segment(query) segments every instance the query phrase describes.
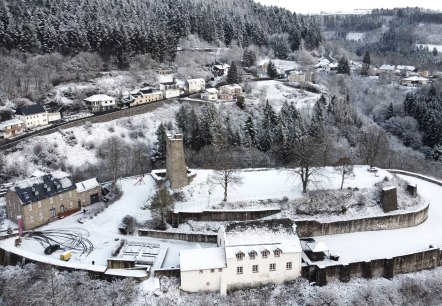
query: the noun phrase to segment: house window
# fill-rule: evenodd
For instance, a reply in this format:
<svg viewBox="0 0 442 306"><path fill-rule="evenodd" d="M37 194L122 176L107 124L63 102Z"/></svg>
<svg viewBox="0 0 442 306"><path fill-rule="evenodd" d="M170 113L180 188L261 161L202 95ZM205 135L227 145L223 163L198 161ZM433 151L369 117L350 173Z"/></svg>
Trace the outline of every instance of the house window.
<svg viewBox="0 0 442 306"><path fill-rule="evenodd" d="M32 216L30 216L30 222L33 223L34 221L34 217Z"/></svg>
<svg viewBox="0 0 442 306"><path fill-rule="evenodd" d="M292 262L287 262L286 264L286 268L287 270L291 270L292 268Z"/></svg>
<svg viewBox="0 0 442 306"><path fill-rule="evenodd" d="M53 197L51 197L49 199L51 205L53 202Z"/></svg>
<svg viewBox="0 0 442 306"><path fill-rule="evenodd" d="M214 273L215 271L215 269L211 269L211 273Z"/></svg>
<svg viewBox="0 0 442 306"><path fill-rule="evenodd" d="M63 194L60 194L59 196L60 200L63 200Z"/></svg>
<svg viewBox="0 0 442 306"><path fill-rule="evenodd" d="M210 286L210 282L206 282L206 286Z"/></svg>
<svg viewBox="0 0 442 306"><path fill-rule="evenodd" d="M275 257L279 257L281 253L281 250L280 249L276 249L274 252L274 255Z"/></svg>
<svg viewBox="0 0 442 306"><path fill-rule="evenodd" d="M269 270L271 271L275 271L276 269L276 265L277 264L273 263L269 265Z"/></svg>
<svg viewBox="0 0 442 306"><path fill-rule="evenodd" d="M72 197L72 193L73 192L69 191L69 197Z"/></svg>
<svg viewBox="0 0 442 306"><path fill-rule="evenodd" d="M73 203L74 202L70 201L70 208L73 208Z"/></svg>
<svg viewBox="0 0 442 306"><path fill-rule="evenodd" d="M244 254L245 253L240 252L236 254L236 257L238 261L243 260Z"/></svg>
<svg viewBox="0 0 442 306"><path fill-rule="evenodd" d="M199 270L199 274L203 274L203 270Z"/></svg>
<svg viewBox="0 0 442 306"><path fill-rule="evenodd" d="M258 270L258 265L253 265L252 268L252 272L254 273L258 273L259 269Z"/></svg>
<svg viewBox="0 0 442 306"><path fill-rule="evenodd" d="M237 267L237 274L243 274L243 267L241 266L239 267Z"/></svg>
<svg viewBox="0 0 442 306"><path fill-rule="evenodd" d="M220 268L219 267L218 272L222 272L222 268Z"/></svg>
<svg viewBox="0 0 442 306"><path fill-rule="evenodd" d="M39 216L40 220L43 219L43 213L41 212L39 212Z"/></svg>
<svg viewBox="0 0 442 306"><path fill-rule="evenodd" d="M29 207L29 211L32 211L32 204L31 204L27 207Z"/></svg>
<svg viewBox="0 0 442 306"><path fill-rule="evenodd" d="M50 209L50 213L51 217L55 217L56 215L56 213L55 208L51 208L53 209Z"/></svg>
<svg viewBox="0 0 442 306"><path fill-rule="evenodd" d="M39 202L36 204L38 204L38 208L41 208L42 206L41 201L37 201Z"/></svg>
<svg viewBox="0 0 442 306"><path fill-rule="evenodd" d="M262 250L262 257L264 258L268 258L269 252L268 250L264 250L263 252Z"/></svg>
<svg viewBox="0 0 442 306"><path fill-rule="evenodd" d="M256 252L253 251L249 253L249 258L252 260L254 260L256 256Z"/></svg>
<svg viewBox="0 0 442 306"><path fill-rule="evenodd" d="M61 204L60 209L60 211L63 213L65 209L63 204L62 206Z"/></svg>

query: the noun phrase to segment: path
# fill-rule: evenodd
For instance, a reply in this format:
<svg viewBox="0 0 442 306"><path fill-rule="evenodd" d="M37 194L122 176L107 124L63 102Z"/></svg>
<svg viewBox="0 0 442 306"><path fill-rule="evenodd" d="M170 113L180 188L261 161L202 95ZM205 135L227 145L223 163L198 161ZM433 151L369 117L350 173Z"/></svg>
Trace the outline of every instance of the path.
<svg viewBox="0 0 442 306"><path fill-rule="evenodd" d="M442 187L435 184L416 178L402 175L398 175L403 179L413 184L417 184L418 192L424 200L430 202L428 218L425 222L418 226L404 229L379 231L363 232L315 237L316 240L324 242L332 254L337 254L341 257L338 262L332 262L332 264L340 263L340 264L352 262L384 258L390 258L395 256L408 254L428 249L430 244L436 247L442 247Z"/></svg>

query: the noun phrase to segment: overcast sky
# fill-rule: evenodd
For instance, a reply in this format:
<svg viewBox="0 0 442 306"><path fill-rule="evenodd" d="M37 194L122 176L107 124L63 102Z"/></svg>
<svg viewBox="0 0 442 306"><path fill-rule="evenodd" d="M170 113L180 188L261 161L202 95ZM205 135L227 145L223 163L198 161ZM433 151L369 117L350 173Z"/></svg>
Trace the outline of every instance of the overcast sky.
<svg viewBox="0 0 442 306"><path fill-rule="evenodd" d="M301 13L305 14L312 13L318 13L322 11L328 12L333 11L347 11L355 9L391 8L398 7L419 7L428 8L436 10L442 10L442 1L438 0L377 0L362 1L354 0L276 0L255 0L255 1L265 5L274 5L286 8L297 13Z"/></svg>

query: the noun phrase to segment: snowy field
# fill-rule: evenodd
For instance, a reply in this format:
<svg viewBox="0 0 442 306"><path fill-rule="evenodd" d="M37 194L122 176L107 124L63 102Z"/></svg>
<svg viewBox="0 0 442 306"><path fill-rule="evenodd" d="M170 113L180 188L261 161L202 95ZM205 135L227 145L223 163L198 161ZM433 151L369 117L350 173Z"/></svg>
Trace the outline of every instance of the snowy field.
<svg viewBox="0 0 442 306"><path fill-rule="evenodd" d="M298 109L305 109L307 110L312 109L316 101L320 98L320 94L316 94L305 91L287 86L283 83L278 81L272 80L267 81L260 81L251 83L252 89L252 93L260 99L256 101L264 101L268 100L275 110L275 111L279 112L284 102L292 103L293 102ZM253 102L249 100L246 101L249 103Z"/></svg>

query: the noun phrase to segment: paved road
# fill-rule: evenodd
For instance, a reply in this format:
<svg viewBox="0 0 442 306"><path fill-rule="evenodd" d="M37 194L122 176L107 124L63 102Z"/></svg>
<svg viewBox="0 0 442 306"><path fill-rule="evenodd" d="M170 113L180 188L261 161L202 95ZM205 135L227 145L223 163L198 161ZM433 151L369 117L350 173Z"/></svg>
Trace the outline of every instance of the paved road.
<svg viewBox="0 0 442 306"><path fill-rule="evenodd" d="M413 184L417 184L418 192L426 201L430 202L428 217L426 221L415 227L393 230L363 232L315 237L316 240L324 242L329 248L332 254L338 254L340 258L338 263L346 263L354 261L359 261L393 257L421 251L429 248L429 244L435 247L442 247L442 187L435 184L416 178L402 175L398 175L403 179Z"/></svg>

